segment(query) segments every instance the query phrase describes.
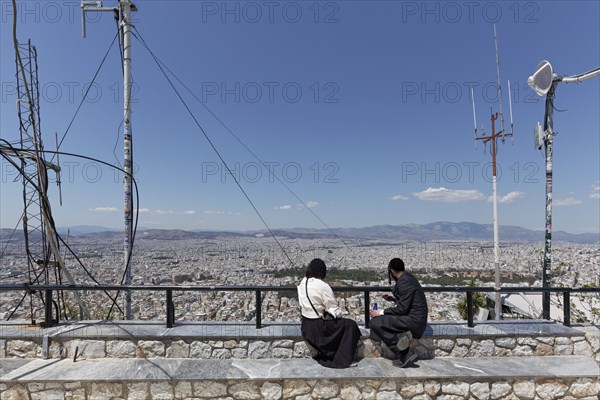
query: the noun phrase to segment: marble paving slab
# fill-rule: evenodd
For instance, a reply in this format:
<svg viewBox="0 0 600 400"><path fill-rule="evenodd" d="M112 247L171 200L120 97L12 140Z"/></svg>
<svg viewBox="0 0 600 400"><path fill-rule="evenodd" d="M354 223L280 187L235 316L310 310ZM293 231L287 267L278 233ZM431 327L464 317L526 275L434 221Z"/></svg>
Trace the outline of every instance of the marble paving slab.
<svg viewBox="0 0 600 400"><path fill-rule="evenodd" d="M312 359L277 359L255 360L247 359L225 360L173 359L105 359L83 360L75 362L69 359L61 360L20 360L8 367L6 372L0 377L0 381L39 382L68 382L72 381L117 382L129 382L171 380L180 381L219 380L230 380L309 379L363 379L404 378L414 380L462 378L460 379L486 379L491 381L501 378L568 378L587 377L597 379L600 375L600 369L593 358L581 356L547 356L543 357L510 357L460 358L441 357L430 360L420 360L405 368L398 368L389 360L378 358L362 359L355 368L335 369L322 367Z"/></svg>
<svg viewBox="0 0 600 400"><path fill-rule="evenodd" d="M24 359L17 358L13 359L0 359L0 380L9 373L31 362L33 359Z"/></svg>

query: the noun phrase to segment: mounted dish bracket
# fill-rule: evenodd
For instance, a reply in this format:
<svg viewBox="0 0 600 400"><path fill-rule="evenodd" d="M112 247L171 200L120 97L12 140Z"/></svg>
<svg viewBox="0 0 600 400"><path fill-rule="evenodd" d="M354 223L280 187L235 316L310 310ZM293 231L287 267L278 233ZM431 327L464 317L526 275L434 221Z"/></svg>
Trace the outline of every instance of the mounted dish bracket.
<svg viewBox="0 0 600 400"><path fill-rule="evenodd" d="M86 38L86 12L114 12L119 10L115 8L105 7L102 6L102 1L81 1L82 17L82 34L83 38Z"/></svg>

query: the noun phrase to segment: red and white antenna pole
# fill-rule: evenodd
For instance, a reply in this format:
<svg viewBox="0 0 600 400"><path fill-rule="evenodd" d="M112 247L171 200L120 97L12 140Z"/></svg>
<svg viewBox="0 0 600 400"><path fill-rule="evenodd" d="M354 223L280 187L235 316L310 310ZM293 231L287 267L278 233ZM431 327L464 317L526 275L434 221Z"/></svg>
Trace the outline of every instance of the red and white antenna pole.
<svg viewBox="0 0 600 400"><path fill-rule="evenodd" d="M497 90L500 106L500 113L491 113L490 119L491 123L491 136L477 136L477 131L475 111L475 100L472 93L473 108L475 127L475 141L481 141L486 145L491 141L491 151L493 167L492 186L493 216L494 254L494 269L495 281L494 285L495 291L495 319L500 320L502 316L502 305L500 289L501 288L500 271L499 231L497 197L497 140L500 136L504 140L505 136L513 136L512 105L510 106L511 122L511 130L507 133L504 129L504 117L502 113L502 95L500 81L500 63L499 58L496 28L494 24L494 35L496 54L497 78ZM501 129L496 133L496 120L500 117ZM510 98L510 84L509 86L509 100Z"/></svg>

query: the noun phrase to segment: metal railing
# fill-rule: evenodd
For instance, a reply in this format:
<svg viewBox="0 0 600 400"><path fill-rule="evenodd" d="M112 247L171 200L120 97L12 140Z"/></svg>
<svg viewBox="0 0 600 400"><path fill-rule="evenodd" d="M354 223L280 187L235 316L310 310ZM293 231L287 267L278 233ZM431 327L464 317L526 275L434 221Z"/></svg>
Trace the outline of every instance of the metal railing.
<svg viewBox="0 0 600 400"><path fill-rule="evenodd" d="M255 320L257 329L262 328L262 292L296 291L296 286L207 286L175 285L165 286L161 285L143 286L101 285L38 285L17 284L13 285L0 285L0 292L16 291L27 292L44 291L44 322L47 327L58 320L58 315L53 319L52 302L52 292L58 290L79 291L83 290L96 291L152 291L157 292L166 291L166 326L171 329L175 324L175 304L173 300L173 292L208 291L255 292L256 315ZM549 287L545 288L535 287L505 287L497 291L492 287L450 286L429 287L424 285L423 290L430 293L466 293L467 313L467 323L470 328L474 326L473 317L474 311L473 294L479 292L522 293L563 293L563 325L571 326L571 306L570 297L571 293L600 293L600 287L582 288ZM337 292L362 292L364 296L364 319L365 327L369 329L370 317L370 293L375 292L391 292L390 286L335 286L331 288Z"/></svg>

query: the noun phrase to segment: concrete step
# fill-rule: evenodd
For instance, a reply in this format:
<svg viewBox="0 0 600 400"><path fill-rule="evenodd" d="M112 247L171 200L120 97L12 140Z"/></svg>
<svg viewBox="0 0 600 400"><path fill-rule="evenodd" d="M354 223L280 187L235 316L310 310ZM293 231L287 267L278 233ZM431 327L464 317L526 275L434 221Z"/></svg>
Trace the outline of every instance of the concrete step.
<svg viewBox="0 0 600 400"><path fill-rule="evenodd" d="M406 368L396 368L389 360L381 358L363 358L356 367L344 369L327 369L310 359L264 359L260 360L240 359L218 360L174 359L100 359L73 361L69 359L59 360L3 360L0 381L0 399L109 399L182 399L186 398L281 399L335 398L348 399L372 398L381 399L489 399L556 399L560 398L595 399L600 391L600 370L593 357L575 356L517 357L490 357L468 358L443 357L418 361Z"/></svg>

